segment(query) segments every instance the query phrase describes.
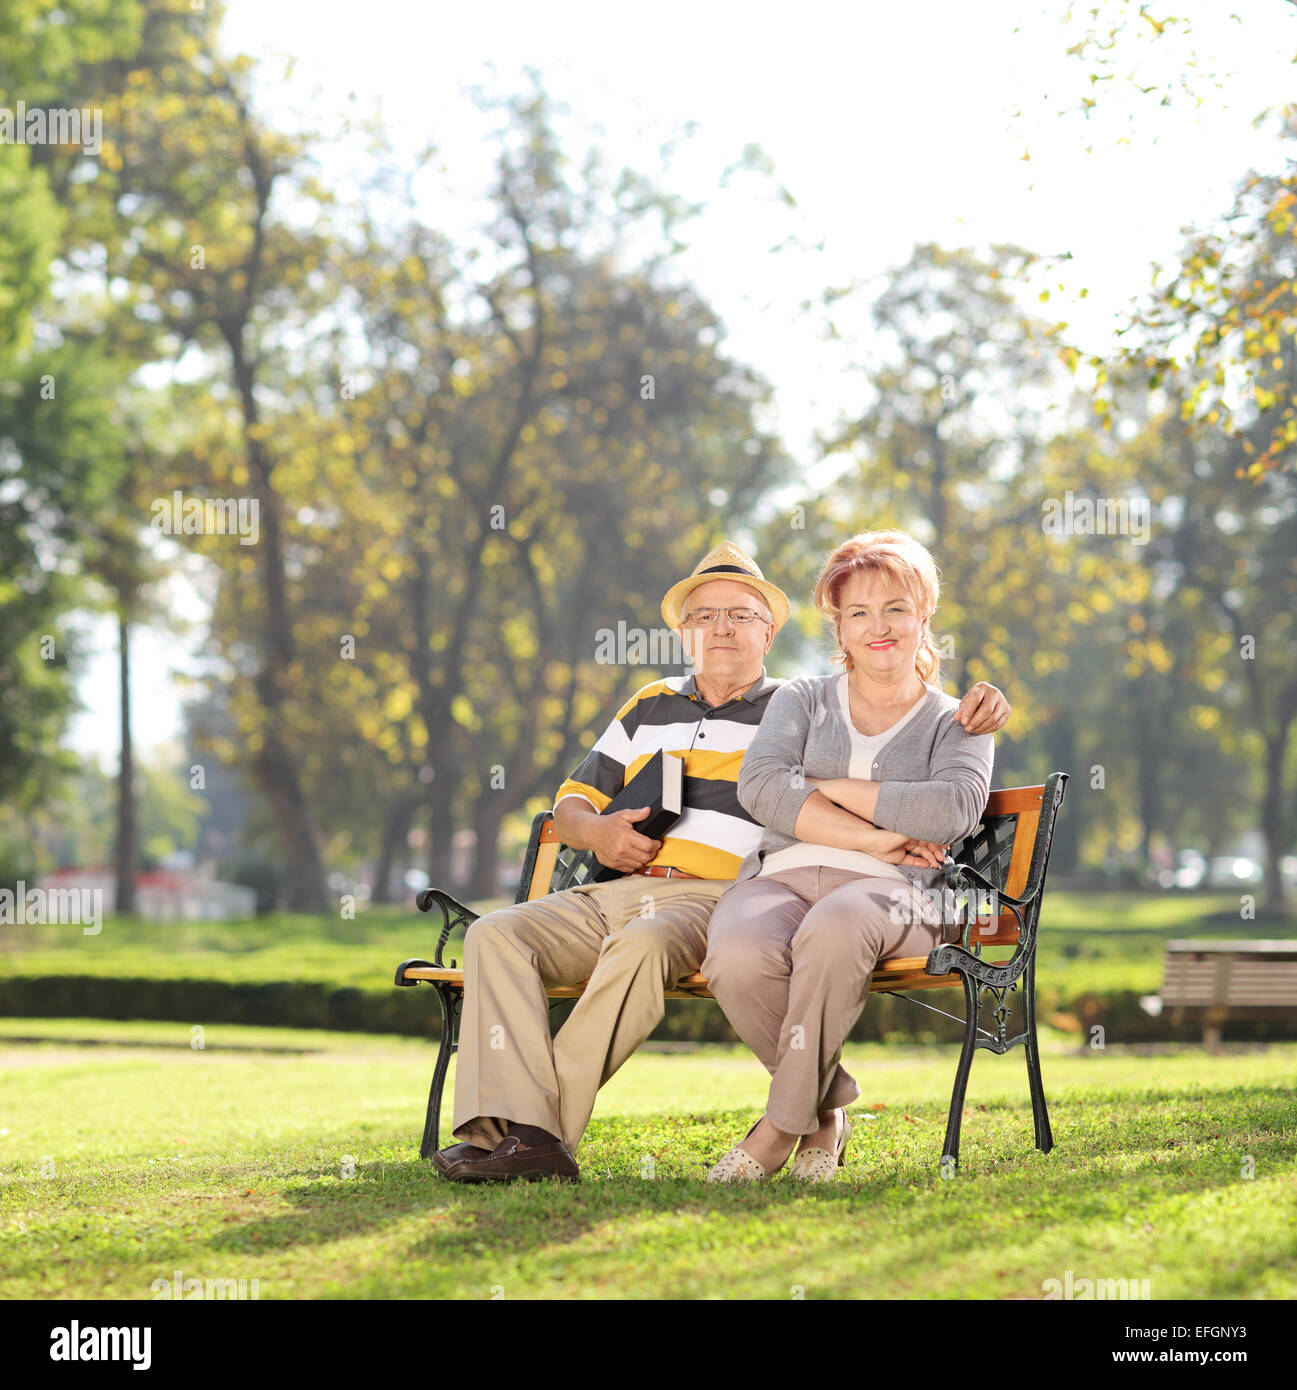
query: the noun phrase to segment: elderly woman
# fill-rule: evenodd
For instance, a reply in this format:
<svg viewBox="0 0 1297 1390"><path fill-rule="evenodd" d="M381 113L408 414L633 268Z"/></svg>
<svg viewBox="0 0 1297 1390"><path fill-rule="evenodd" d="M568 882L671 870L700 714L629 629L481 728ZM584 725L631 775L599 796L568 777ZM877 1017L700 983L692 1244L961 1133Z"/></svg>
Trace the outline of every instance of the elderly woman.
<svg viewBox="0 0 1297 1390"><path fill-rule="evenodd" d="M839 546L824 563L815 588L815 604L834 626L844 673L791 680L776 692L743 760L737 791L739 802L767 830L712 913L703 971L732 1025L773 1076L763 1117L709 1172L709 1181L756 1180L778 1172L798 1146L793 1176L817 1182L832 1179L851 1133L844 1108L861 1093L839 1061L842 1046L867 999L872 970L881 957L925 956L945 939L936 884L947 847L975 829L989 796L994 743L990 734L972 736L953 718L959 702L937 689L938 655L929 625L940 593L936 566L925 548L901 530L859 534Z"/></svg>

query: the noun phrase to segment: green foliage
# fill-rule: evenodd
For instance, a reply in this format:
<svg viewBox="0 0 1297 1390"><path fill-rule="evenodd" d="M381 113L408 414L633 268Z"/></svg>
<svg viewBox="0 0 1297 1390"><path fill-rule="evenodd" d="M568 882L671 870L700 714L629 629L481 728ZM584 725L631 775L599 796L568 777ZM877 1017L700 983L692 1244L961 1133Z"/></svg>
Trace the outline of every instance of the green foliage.
<svg viewBox="0 0 1297 1390"><path fill-rule="evenodd" d="M71 586L63 576L48 573L39 567L35 546L13 521L14 505L0 502L0 669L0 687L6 694L0 702L0 776L4 785L4 806L0 808L0 830L24 837L21 820L50 793L76 762L68 752L58 749L58 739L74 701L67 677L69 640L60 624Z"/></svg>
<svg viewBox="0 0 1297 1390"><path fill-rule="evenodd" d="M976 250L922 244L885 281L825 291L826 335L845 344L865 311L891 355L864 366L866 407L824 427L813 481L804 482L769 427L770 383L721 349L726 325L676 267L687 223L703 210L638 172L575 159L542 86L496 104L499 161L485 246L458 245L423 221L408 188L441 175L435 148L404 162L376 123L362 196L345 198L321 179L315 132L278 130L258 108L252 61L221 51L222 7L179 0L13 0L0 15L0 100L101 108L107 140L96 161L73 148L0 146L0 676L8 694L0 717L1 841L14 865L40 860L30 814L51 804L70 764L58 751L73 670L58 614L96 602L135 622L159 622L165 605L141 540L160 494L256 498L265 528L256 548L218 536L177 537L177 553L199 555L214 586L211 689L231 719L202 749L250 776L261 796L248 826L289 901L319 905L325 868L408 867L411 854L450 887L452 837L475 834L474 893L493 891L497 856L571 769L616 706L660 670L592 659L600 628L657 628L660 594L724 533L747 542L796 607L769 660L775 674L828 669L826 633L808 601L819 563L847 534L899 523L931 543L945 578L937 631L949 638L948 689L987 678L1009 693L1015 713L997 748L997 784L1036 781L1058 766L1075 774L1055 853L1060 868L1115 866L1137 876L1158 852L1222 848L1261 819L1275 865L1297 816L1290 729L1294 717L1292 444L1297 440L1292 335L1297 185L1290 176L1246 180L1225 230L1187 242L1178 275L1152 290L1132 332L1067 395L1084 359L1060 324L1023 312L1018 280L1047 259L1012 243ZM1147 489L1157 510L1152 545L1043 534L1041 505L1066 493L1121 498ZM1180 26L1123 2L1069 17L1095 92L1133 40L1156 46ZM190 833L178 803L141 834L155 856ZM766 153L750 144L735 165L791 206ZM1230 413L1225 371L1243 368L1243 409ZM1265 635L1247 667L1231 651L1245 631ZM1169 344L1189 333L1192 351L1175 361ZM56 634L55 663L33 644Z"/></svg>
<svg viewBox="0 0 1297 1390"><path fill-rule="evenodd" d="M186 0L151 0L146 5L138 0L61 0L54 6L47 0L7 0L0 14L0 97L6 104L23 97L29 107L44 103L57 104L66 93L79 87L85 68L110 62L129 53L138 41L145 11L179 13L190 8Z"/></svg>
<svg viewBox="0 0 1297 1390"><path fill-rule="evenodd" d="M26 148L15 144L0 144L0 362L9 365L14 355L30 343L32 314L48 291L51 248L58 244L64 219L49 192L43 177L33 174L26 158Z"/></svg>

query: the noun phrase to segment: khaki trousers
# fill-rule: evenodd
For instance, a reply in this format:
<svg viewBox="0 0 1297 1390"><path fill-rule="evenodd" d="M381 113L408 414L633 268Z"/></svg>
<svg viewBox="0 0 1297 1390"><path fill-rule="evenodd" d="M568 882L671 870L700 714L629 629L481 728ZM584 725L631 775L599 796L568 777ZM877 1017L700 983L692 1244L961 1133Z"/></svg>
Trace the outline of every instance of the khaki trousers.
<svg viewBox="0 0 1297 1390"><path fill-rule="evenodd" d="M463 1001L452 1128L454 1139L494 1149L510 1121L537 1126L561 1137L570 1151L576 1151L591 1115L597 1091L649 1035L665 1013L664 989L699 969L706 949L707 926L713 907L733 881L628 875L605 883L583 885L483 915L470 926L465 940ZM589 984L558 1033L551 1038L547 987L575 985L589 978Z"/></svg>
<svg viewBox="0 0 1297 1390"><path fill-rule="evenodd" d="M808 1135L820 1127L819 1113L855 1101L861 1089L839 1061L843 1043L866 1004L873 967L880 958L926 955L942 943L944 933L937 907L916 885L896 879L871 877L840 869L808 866L748 879L733 885L716 906L708 931L708 950L702 969L731 1024L772 1075L765 1115L779 1130Z"/></svg>

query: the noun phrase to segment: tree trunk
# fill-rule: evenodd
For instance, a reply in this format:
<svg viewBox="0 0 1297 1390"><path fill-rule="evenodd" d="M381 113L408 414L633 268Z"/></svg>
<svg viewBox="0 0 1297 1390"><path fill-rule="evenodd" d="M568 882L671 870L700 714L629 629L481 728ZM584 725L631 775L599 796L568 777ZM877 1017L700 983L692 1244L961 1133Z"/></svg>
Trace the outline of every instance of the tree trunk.
<svg viewBox="0 0 1297 1390"><path fill-rule="evenodd" d="M945 443L940 434L940 422L938 419L927 432L927 436L932 460L932 469L930 485L930 519L933 529L932 551L937 554L941 553L946 530L946 504L945 487L947 471L945 453Z"/></svg>
<svg viewBox="0 0 1297 1390"><path fill-rule="evenodd" d="M1288 732L1286 725L1276 735L1266 738L1265 783L1261 812L1261 826L1265 842L1264 906L1268 913L1283 914L1285 906L1285 894L1280 861L1283 857L1285 820L1283 794L1283 772Z"/></svg>
<svg viewBox="0 0 1297 1390"><path fill-rule="evenodd" d="M499 894L499 831L508 808L500 792L487 791L480 800L476 809L475 823L476 839L472 874L467 892L471 900L493 898Z"/></svg>
<svg viewBox="0 0 1297 1390"><path fill-rule="evenodd" d="M1051 866L1060 874L1076 873L1078 863L1080 835L1084 818L1082 808L1090 797L1106 795L1091 791L1089 768L1077 767L1076 731L1074 717L1070 709L1064 708L1057 719L1048 726L1047 741L1051 753L1050 762L1051 770L1062 770L1072 774L1071 813L1058 816L1051 851Z"/></svg>
<svg viewBox="0 0 1297 1390"><path fill-rule="evenodd" d="M280 498L271 481L271 463L258 436L259 412L254 390L254 366L244 352L241 324L223 324L243 412L244 445L258 504L261 531L260 566L266 597L261 669L253 682L265 715L263 745L255 764L258 782L273 807L288 881L288 908L299 912L322 913L329 911L324 870L314 819L301 785L298 764L283 733L289 666L295 654L295 636L289 608L280 522Z"/></svg>
<svg viewBox="0 0 1297 1390"><path fill-rule="evenodd" d="M394 865L400 850L404 847L417 803L408 797L402 797L390 809L383 835L371 901L375 906L392 902L391 882Z"/></svg>
<svg viewBox="0 0 1297 1390"><path fill-rule="evenodd" d="M134 913L136 907L135 880L138 860L137 827L133 780L133 749L131 733L130 693L129 623L124 610L119 613L120 762L119 766L116 850L116 883L115 914Z"/></svg>
<svg viewBox="0 0 1297 1390"><path fill-rule="evenodd" d="M1135 727L1138 733L1136 752L1139 806L1142 831L1141 836L1141 855L1144 869L1148 872L1151 862L1152 841L1161 827L1162 796L1160 771L1163 764L1163 744L1161 735L1166 727L1137 690L1136 701Z"/></svg>
<svg viewBox="0 0 1297 1390"><path fill-rule="evenodd" d="M296 766L274 730L270 728L264 736L263 746L255 761L254 768L258 784L270 803L275 816L288 884L288 907L294 911L325 914L330 911L323 866L313 822L297 773Z"/></svg>
<svg viewBox="0 0 1297 1390"><path fill-rule="evenodd" d="M448 796L441 791L431 790L428 800L429 822L429 842L427 858L427 870L433 887L440 888L458 897L460 886L456 881L453 871L452 840L455 828Z"/></svg>

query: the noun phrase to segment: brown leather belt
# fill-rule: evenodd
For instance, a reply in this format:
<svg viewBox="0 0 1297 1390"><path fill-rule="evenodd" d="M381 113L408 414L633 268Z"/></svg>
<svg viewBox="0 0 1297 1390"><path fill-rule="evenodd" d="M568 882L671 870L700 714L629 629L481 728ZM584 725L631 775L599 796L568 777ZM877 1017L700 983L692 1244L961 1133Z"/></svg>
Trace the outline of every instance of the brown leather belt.
<svg viewBox="0 0 1297 1390"><path fill-rule="evenodd" d="M649 865L634 872L648 876L681 877L698 880L701 876L688 873L672 866L665 866Z"/></svg>

